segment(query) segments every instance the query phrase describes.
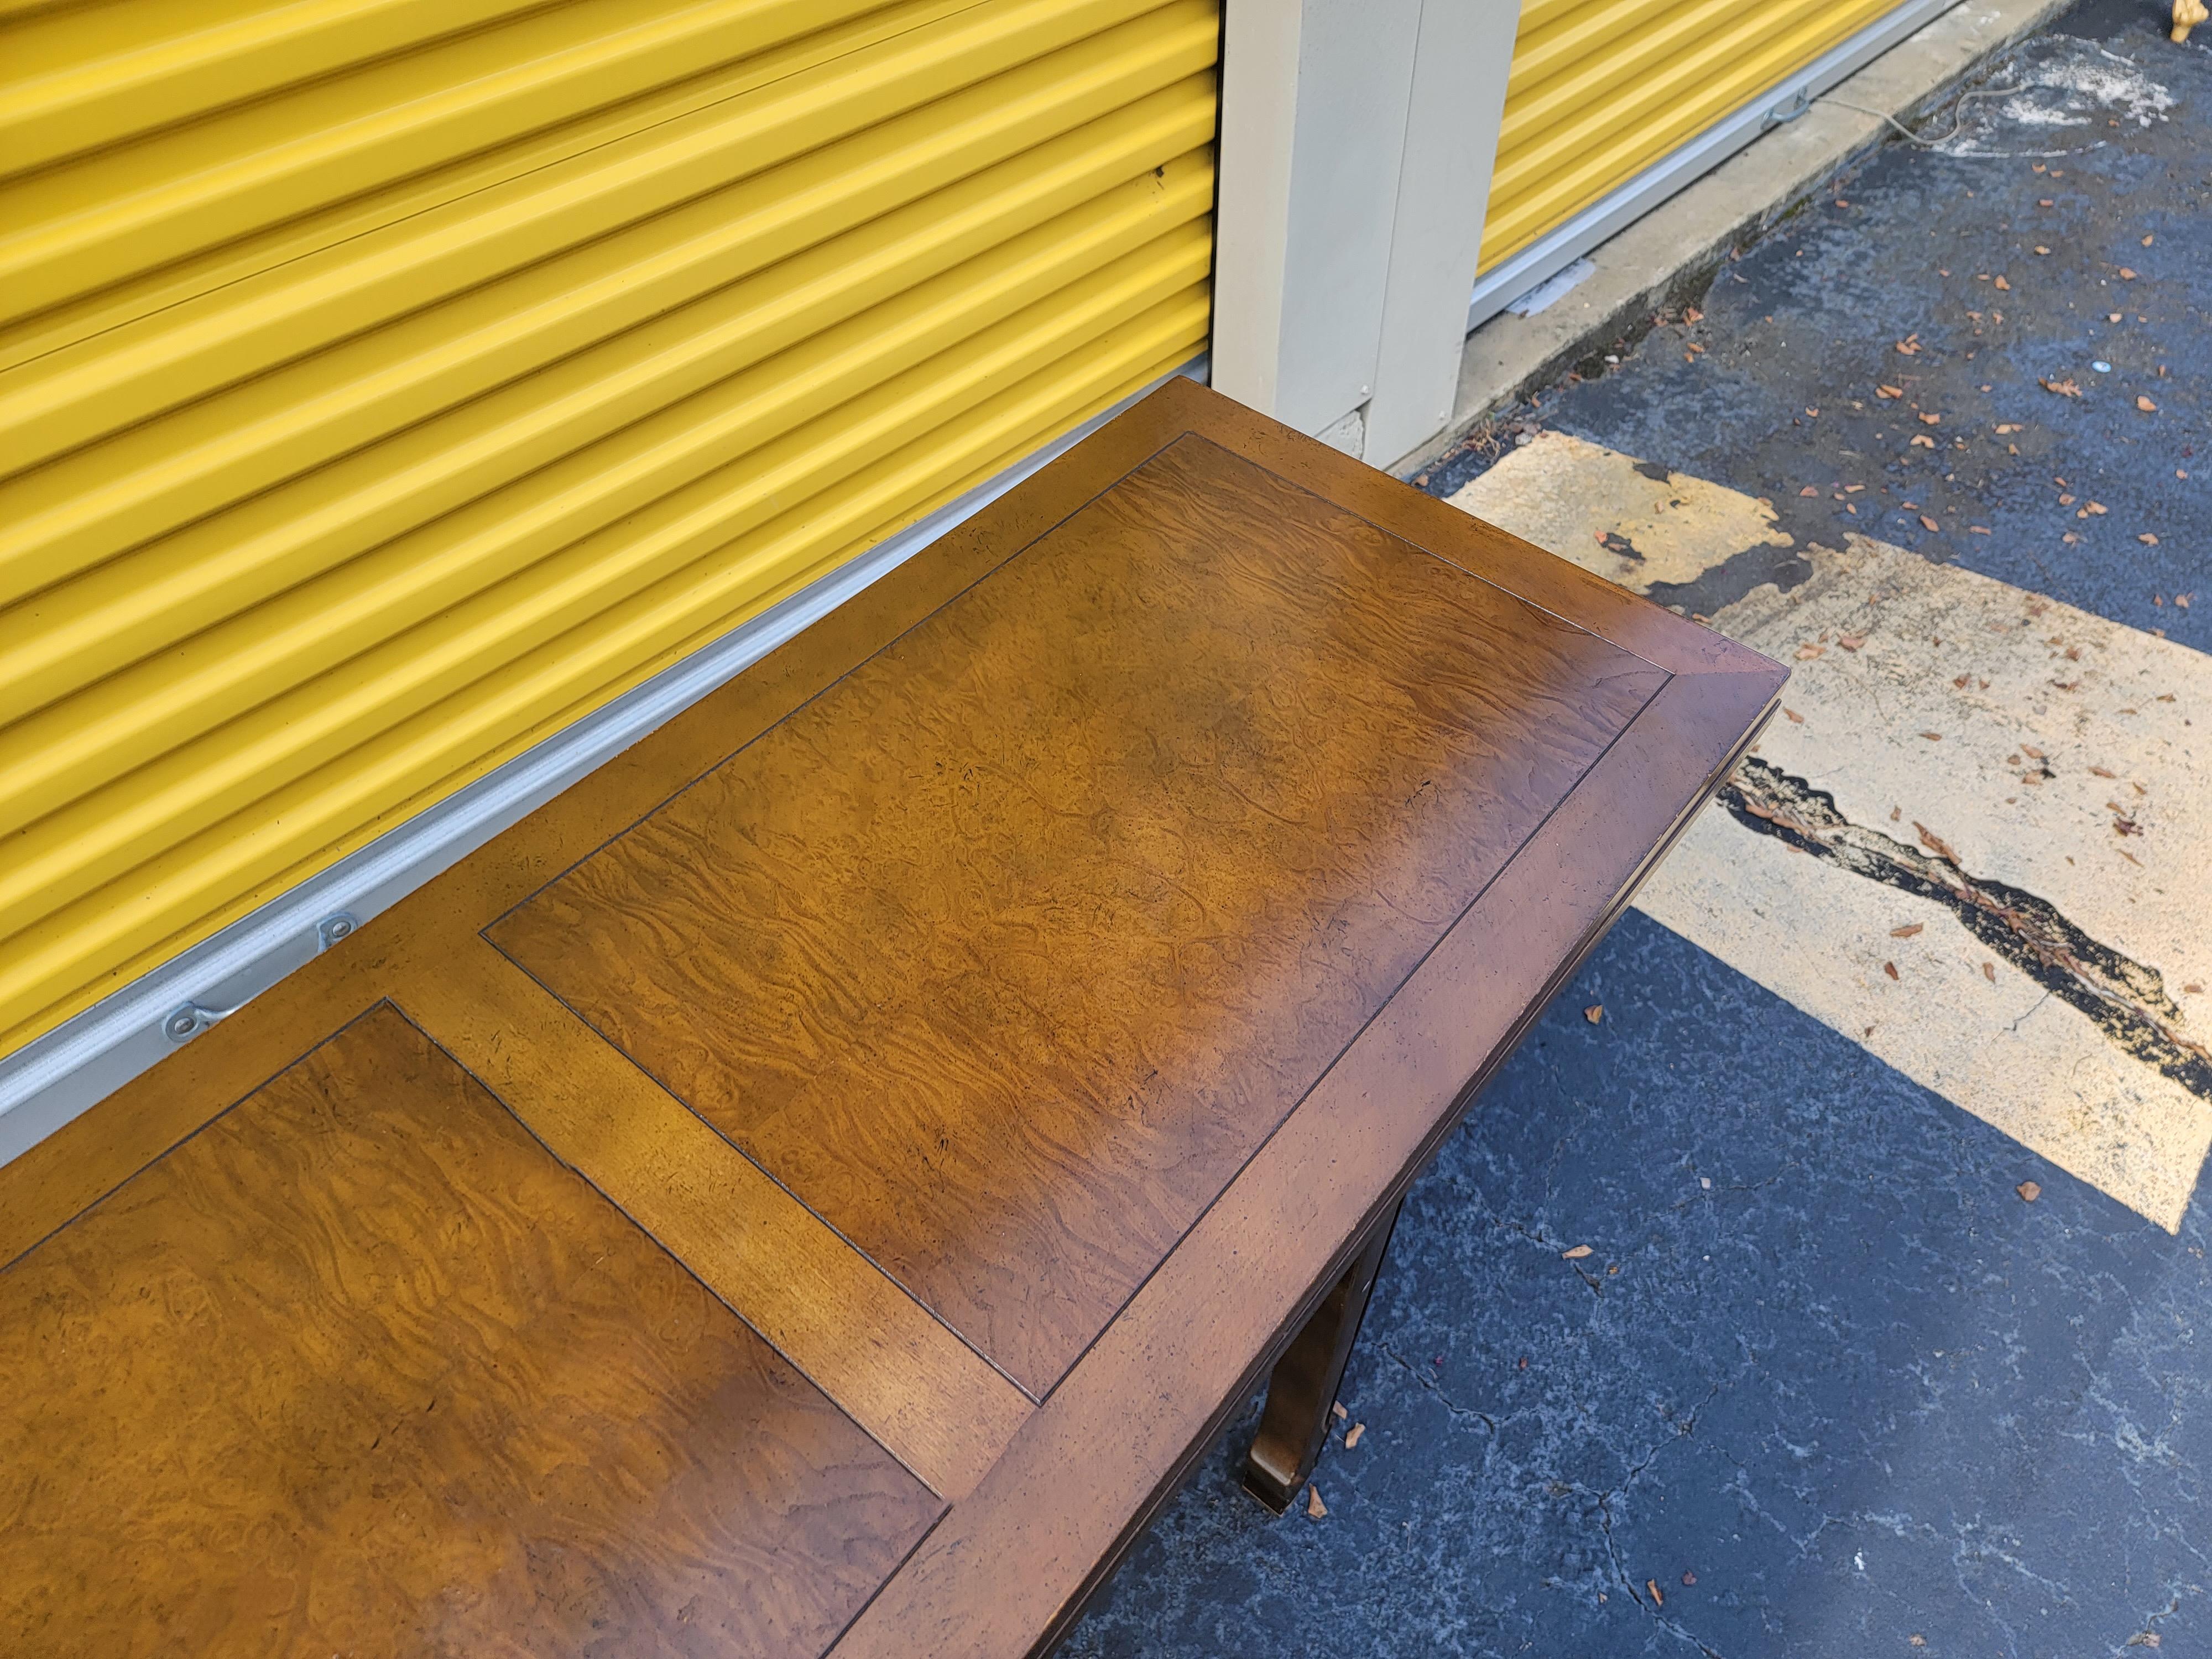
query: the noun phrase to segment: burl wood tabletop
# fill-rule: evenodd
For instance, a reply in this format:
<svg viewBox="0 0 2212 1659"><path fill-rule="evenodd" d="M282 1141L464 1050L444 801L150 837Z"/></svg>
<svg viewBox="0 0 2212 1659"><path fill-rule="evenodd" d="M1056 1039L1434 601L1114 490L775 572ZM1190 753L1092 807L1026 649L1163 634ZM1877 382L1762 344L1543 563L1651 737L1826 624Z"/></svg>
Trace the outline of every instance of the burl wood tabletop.
<svg viewBox="0 0 2212 1659"><path fill-rule="evenodd" d="M1049 1644L1758 728L1782 679L1775 665L1186 382L1172 383L860 597L0 1174L0 1646L43 1653L1026 1654Z"/></svg>

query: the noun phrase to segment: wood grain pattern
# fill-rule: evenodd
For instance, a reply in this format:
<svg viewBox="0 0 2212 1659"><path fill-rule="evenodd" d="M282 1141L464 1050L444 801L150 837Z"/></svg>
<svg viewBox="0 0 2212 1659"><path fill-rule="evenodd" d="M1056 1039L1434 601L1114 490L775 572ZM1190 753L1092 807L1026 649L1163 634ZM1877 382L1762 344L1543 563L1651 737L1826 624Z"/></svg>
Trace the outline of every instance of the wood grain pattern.
<svg viewBox="0 0 2212 1659"><path fill-rule="evenodd" d="M422 976L406 989L405 1011L484 1082L563 1160L588 1173L594 1184L684 1262L872 1435L945 1498L964 1497L995 1460L1032 1407L1013 1386L753 1164L489 945L474 937L457 942L446 973Z"/></svg>
<svg viewBox="0 0 2212 1659"><path fill-rule="evenodd" d="M0 1274L0 1628L10 1651L34 1654L815 1655L835 1637L939 1514L941 1504L668 1256L532 1139L482 1088L388 1006L379 1006Z"/></svg>
<svg viewBox="0 0 2212 1659"><path fill-rule="evenodd" d="M492 927L489 936L1036 1395L1044 1396L1241 1165L1668 677L1664 672L1200 439L1177 441L658 812Z"/></svg>

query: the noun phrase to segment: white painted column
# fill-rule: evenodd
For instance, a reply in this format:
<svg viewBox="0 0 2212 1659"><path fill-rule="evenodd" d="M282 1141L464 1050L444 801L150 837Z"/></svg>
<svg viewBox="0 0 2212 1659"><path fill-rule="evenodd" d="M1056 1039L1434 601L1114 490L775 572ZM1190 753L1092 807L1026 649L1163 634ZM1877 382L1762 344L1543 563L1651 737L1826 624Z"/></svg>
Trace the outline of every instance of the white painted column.
<svg viewBox="0 0 2212 1659"><path fill-rule="evenodd" d="M1228 395L1365 459L1388 465L1448 424L1520 0L1227 0L1212 355L1212 383Z"/></svg>
<svg viewBox="0 0 2212 1659"><path fill-rule="evenodd" d="M1449 424L1467 332L1467 302L1475 276L1522 0L1427 0L1423 9L1403 149L1373 393L1366 418L1365 459L1384 467L1414 450Z"/></svg>

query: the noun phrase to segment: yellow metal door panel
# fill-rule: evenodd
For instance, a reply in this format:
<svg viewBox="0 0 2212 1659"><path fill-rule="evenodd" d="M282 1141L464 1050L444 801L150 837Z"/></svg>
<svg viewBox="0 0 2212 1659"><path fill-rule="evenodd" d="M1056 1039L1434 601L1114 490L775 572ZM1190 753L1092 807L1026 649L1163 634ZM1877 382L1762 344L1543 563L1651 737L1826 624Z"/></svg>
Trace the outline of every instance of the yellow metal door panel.
<svg viewBox="0 0 2212 1659"><path fill-rule="evenodd" d="M0 188L14 233L0 248L0 1053L10 1049L1201 350L1207 332L1217 0L939 0L667 4L139 0L0 20Z"/></svg>
<svg viewBox="0 0 2212 1659"><path fill-rule="evenodd" d="M815 416L842 410L840 443L864 450L871 441L850 401L964 340L1048 295L1066 305L1080 291L1069 284L1142 237L1146 249L1173 250L1179 274L1198 245L1212 191L1211 168L1188 159L1171 164L1169 177L1130 184L686 400L409 534L100 678L0 732L0 834L52 817L90 782L123 775L173 750L175 729L209 729L264 704L289 719L271 699L326 672L330 665L414 627L623 516L632 514ZM761 501L797 499L794 483L757 457L744 465L744 490ZM281 529L296 521L297 507L281 497L254 504ZM149 630L179 607L153 605L139 590L129 590ZM548 371L589 387L590 362ZM194 767L193 786L209 787L216 769ZM409 436L434 443L435 428Z"/></svg>
<svg viewBox="0 0 2212 1659"><path fill-rule="evenodd" d="M145 17L111 6L52 11L13 31L0 104L0 154L14 172L108 145L323 75L465 32L538 5L543 0L308 0L240 12L224 0L168 5Z"/></svg>
<svg viewBox="0 0 2212 1659"><path fill-rule="evenodd" d="M916 31L623 142L409 219L384 234L359 238L252 283L237 283L193 304L55 352L9 376L21 383L0 390L0 452L34 462L296 357L303 343L331 341L452 297L812 150L816 173L836 168L836 158L818 153L890 113L933 102L975 76L972 64L930 49ZM1184 0L1152 16L1066 48L1073 63L1047 60L946 103L948 163L982 164L979 149L1006 148L1025 124L1032 142L1054 130L1054 100L1083 94L1070 80L1161 79L1155 59L1186 56L1202 35L1206 0ZM1096 26L1141 9L1144 0L1027 0L1026 29L982 30L964 15L950 20L979 56L1016 57L1052 34L1073 34L1081 13ZM791 216L808 223L816 202L800 195Z"/></svg>
<svg viewBox="0 0 2212 1659"><path fill-rule="evenodd" d="M979 0L903 0L780 47L379 186L307 210L241 237L209 242L184 257L110 286L71 295L49 309L11 324L0 321L0 371L282 265L633 137L975 5Z"/></svg>
<svg viewBox="0 0 2212 1659"><path fill-rule="evenodd" d="M433 514L453 509L902 292L969 256L1010 243L1051 208L1075 199L1077 216L1046 232L1075 251L1096 238L1132 235L1140 216L1202 212L1212 175L1203 153L1185 153L1153 176L1147 164L1169 144L1204 143L1212 122L1211 82L1201 78L1136 105L1127 113L1034 150L489 394L447 419L425 422L290 482L271 467L266 493L167 537L129 561L74 558L88 573L28 599L21 635L0 647L0 701L58 696L140 659L188 629L212 627L270 594L363 553ZM96 465L103 452L176 435L160 422L46 470L62 474L84 460L84 493L59 495L58 514L88 514L149 473L175 477L167 523L198 516L186 490L262 436L289 457L287 432L332 428L321 451L370 426L349 393L375 375L373 358L362 377L335 381L319 399L339 404L347 421L319 421L313 398L257 414L210 403L218 418L188 422L183 452L103 481ZM14 790L13 746L0 732L0 802ZM246 387L259 399L295 377Z"/></svg>
<svg viewBox="0 0 2212 1659"><path fill-rule="evenodd" d="M1626 10L1594 0L1532 0L1524 7L1515 50L1480 256L1481 268L1492 268L1593 204L1887 12L1898 0L1672 0Z"/></svg>

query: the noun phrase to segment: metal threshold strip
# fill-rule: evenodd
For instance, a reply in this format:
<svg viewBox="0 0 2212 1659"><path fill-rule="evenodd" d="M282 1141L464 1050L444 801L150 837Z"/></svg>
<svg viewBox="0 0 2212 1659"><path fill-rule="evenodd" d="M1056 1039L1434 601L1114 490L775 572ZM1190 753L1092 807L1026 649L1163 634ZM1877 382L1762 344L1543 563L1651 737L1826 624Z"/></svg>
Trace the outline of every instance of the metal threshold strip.
<svg viewBox="0 0 2212 1659"><path fill-rule="evenodd" d="M1169 379L1208 380L1203 355L1048 444L1027 458L471 784L0 1060L0 1164L17 1157L171 1052L678 714L988 505Z"/></svg>
<svg viewBox="0 0 2212 1659"><path fill-rule="evenodd" d="M1904 3L1779 82L1552 231L1478 277L1470 299L1468 327L1469 333L1523 295L1709 172L1770 130L1802 116L1818 97L1954 6L1961 0L1905 0Z"/></svg>

